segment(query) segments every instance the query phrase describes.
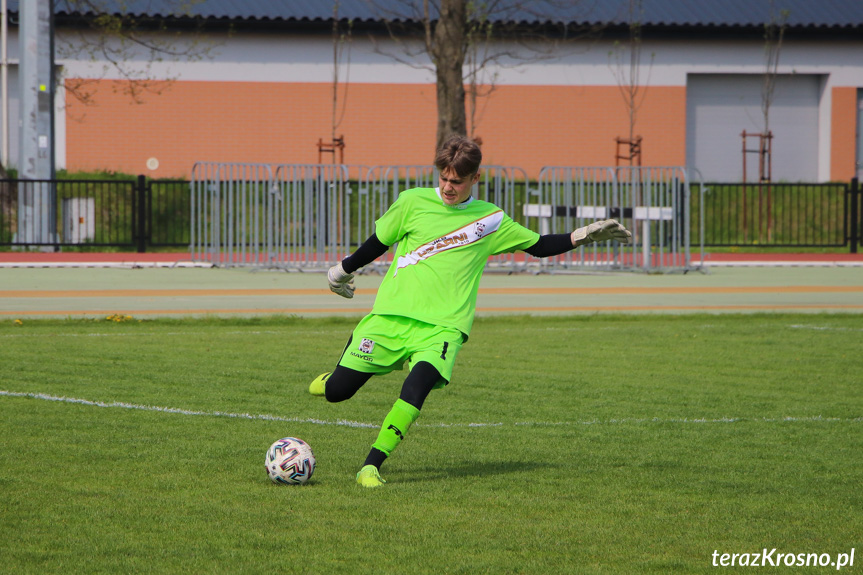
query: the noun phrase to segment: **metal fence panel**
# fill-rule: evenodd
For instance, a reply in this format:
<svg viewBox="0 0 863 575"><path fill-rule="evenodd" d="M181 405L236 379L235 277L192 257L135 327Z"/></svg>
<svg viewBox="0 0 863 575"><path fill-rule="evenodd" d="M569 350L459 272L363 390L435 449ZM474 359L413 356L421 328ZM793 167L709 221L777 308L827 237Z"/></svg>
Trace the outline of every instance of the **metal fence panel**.
<svg viewBox="0 0 863 575"><path fill-rule="evenodd" d="M206 262L227 267L242 265L257 265L265 260L266 223L268 198L274 183L271 166L262 164L222 163L199 162L194 165L191 186L191 201L192 207L190 252L193 260Z"/></svg>
<svg viewBox="0 0 863 575"><path fill-rule="evenodd" d="M192 216L191 220L192 258L224 266L250 265L297 269L325 269L353 251L374 232L374 222L389 208L401 191L417 187L434 187L438 181L436 171L431 166L351 166L326 164L265 166L260 164L227 164L202 162L195 165L191 187ZM495 203L509 213L513 212L516 201L526 193L527 177L521 168L487 166L482 169L480 180L473 191L475 197ZM490 259L489 266L515 270L519 264L514 254L504 254ZM386 254L368 267L370 271L384 272L391 262L392 254ZM350 177L352 172L356 175L357 191L352 190Z"/></svg>
<svg viewBox="0 0 863 575"><path fill-rule="evenodd" d="M846 192L846 200L845 204L847 211L844 219L844 226L847 231L846 236L846 240L850 245L850 253L858 253L859 245L863 239L863 202L861 202L861 189L859 179L855 177L852 181Z"/></svg>
<svg viewBox="0 0 863 575"><path fill-rule="evenodd" d="M631 246L623 246L616 242L595 243L553 258L531 261L528 265L546 271L557 271L583 268L598 269L670 270L687 268L691 265L689 209L689 182L684 169L675 167L637 167L611 168L545 167L540 173L537 189L531 193L531 202L523 207L529 226L541 233L566 233L597 220L615 218L633 232L633 238Z"/></svg>
<svg viewBox="0 0 863 575"><path fill-rule="evenodd" d="M398 166L350 167L342 165L281 165L273 169L259 164L217 164L197 163L192 184L193 218L193 258L223 265L260 265L306 269L325 269L350 253L374 232L374 222L389 208L401 191L417 187L433 187L437 182L437 174L431 166ZM515 167L487 166L482 168L473 196L496 204L513 218L543 234L566 233L599 219L616 218L633 231L633 246L622 246L612 241L592 245L552 258L534 259L522 254L501 254L490 259L488 266L494 269L556 271L583 267L617 269L684 269L690 264L689 183L682 168L589 168L551 167L542 169L536 190L530 190L525 171ZM392 255L386 254L368 268L382 273L391 263ZM348 180L352 169L357 175L357 193L353 192Z"/></svg>
<svg viewBox="0 0 863 575"><path fill-rule="evenodd" d="M612 217L611 207L622 205L618 193L614 173L610 168L546 167L541 170L537 184L537 189L531 193L530 203L524 205L523 212L527 218L527 225L542 235L568 233L593 221ZM528 260L532 268L536 264L543 272L586 265L590 262L602 263L607 266L619 265L618 255L609 243L602 246L595 244L590 247L549 258Z"/></svg>
<svg viewBox="0 0 863 575"><path fill-rule="evenodd" d="M638 268L648 271L654 268L665 269L687 269L691 262L690 246L691 236L690 213L690 189L687 174L683 168L671 167L617 168L618 185L624 188L632 201L633 253Z"/></svg>
<svg viewBox="0 0 863 575"><path fill-rule="evenodd" d="M348 178L348 168L343 165L320 164L298 165L281 165L277 167L267 207L267 228L268 232L266 264L270 266L303 269L326 269L348 255L352 238L351 227L351 189Z"/></svg>
<svg viewBox="0 0 863 575"><path fill-rule="evenodd" d="M274 166L261 164L215 163L200 162L195 165L191 187L192 215L191 219L192 259L224 266L250 266L292 269L324 269L346 256L351 242L350 191L347 167L339 165L316 164L310 165L290 164Z"/></svg>

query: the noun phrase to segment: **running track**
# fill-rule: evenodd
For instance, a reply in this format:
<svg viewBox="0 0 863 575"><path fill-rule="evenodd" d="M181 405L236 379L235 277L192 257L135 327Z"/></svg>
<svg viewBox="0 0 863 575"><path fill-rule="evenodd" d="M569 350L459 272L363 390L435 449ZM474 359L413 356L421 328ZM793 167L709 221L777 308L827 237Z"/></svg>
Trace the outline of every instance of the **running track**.
<svg viewBox="0 0 863 575"><path fill-rule="evenodd" d="M45 317L94 317L120 314L135 316L230 315L358 315L370 311L381 277L373 274L357 276L357 297L348 301L328 292L323 273L252 272L243 268L159 267L155 264L177 264L182 254L75 254L92 261L62 261L63 254L0 254L0 318ZM639 273L509 275L490 273L483 278L478 299L478 314L648 313L826 311L846 313L863 313L863 258L850 254L814 255L796 259L788 257L767 261L749 255L746 260L715 262L703 272L652 275ZM45 261L25 261L24 256L32 260L40 255Z"/></svg>

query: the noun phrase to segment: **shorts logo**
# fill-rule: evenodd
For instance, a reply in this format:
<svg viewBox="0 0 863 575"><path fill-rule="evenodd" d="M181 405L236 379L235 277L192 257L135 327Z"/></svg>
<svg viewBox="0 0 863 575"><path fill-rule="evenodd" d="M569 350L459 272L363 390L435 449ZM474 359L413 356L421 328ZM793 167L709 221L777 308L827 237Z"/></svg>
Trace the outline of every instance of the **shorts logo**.
<svg viewBox="0 0 863 575"><path fill-rule="evenodd" d="M366 338L362 338L359 346L359 350L364 354L370 354L373 352L375 344L373 340Z"/></svg>

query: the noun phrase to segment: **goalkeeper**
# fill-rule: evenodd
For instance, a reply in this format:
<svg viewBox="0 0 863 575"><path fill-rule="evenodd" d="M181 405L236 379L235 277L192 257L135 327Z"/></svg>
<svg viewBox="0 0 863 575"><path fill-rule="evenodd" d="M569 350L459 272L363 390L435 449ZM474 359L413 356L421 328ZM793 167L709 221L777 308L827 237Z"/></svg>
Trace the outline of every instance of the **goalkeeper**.
<svg viewBox="0 0 863 575"><path fill-rule="evenodd" d="M371 313L357 324L334 372L315 378L308 391L333 403L350 399L373 375L390 373L409 361L409 371L397 400L383 422L380 432L356 478L359 486L377 487L385 483L378 469L402 441L417 417L430 391L449 384L456 358L471 330L481 275L490 256L522 250L536 257L555 256L592 242L614 240L628 244L632 234L615 220L600 221L564 234L540 235L515 222L495 205L471 197L471 188L478 180L482 155L477 143L457 135L447 140L438 151L434 163L439 172L439 187L404 190L375 224L375 233L353 253L327 272L331 291L347 299L354 295L353 272L375 260L398 242L395 258L379 288Z"/></svg>

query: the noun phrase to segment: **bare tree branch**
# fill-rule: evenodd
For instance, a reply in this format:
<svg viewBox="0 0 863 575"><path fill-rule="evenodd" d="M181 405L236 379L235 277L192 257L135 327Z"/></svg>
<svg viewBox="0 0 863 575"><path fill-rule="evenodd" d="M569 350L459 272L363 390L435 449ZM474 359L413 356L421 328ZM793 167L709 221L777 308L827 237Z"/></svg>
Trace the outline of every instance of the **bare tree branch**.
<svg viewBox="0 0 863 575"><path fill-rule="evenodd" d="M69 33L56 39L55 49L58 59L85 59L93 63L103 62L99 78L72 78L63 82L58 79L58 85L64 86L70 95L85 105L93 104L95 84L101 79L110 75L119 76L124 82L123 86L112 88L127 95L136 103L142 102L145 93L160 93L176 80L176 76L154 78L153 65L167 61L199 61L209 56L214 44L203 37L200 22L190 30L169 32L165 18L186 18L193 22L191 10L194 5L205 0L171 0L169 13L158 16L137 16L130 13L127 2L108 2L104 0L56 0L58 11L82 16L70 19Z"/></svg>
<svg viewBox="0 0 863 575"><path fill-rule="evenodd" d="M762 89L762 109L764 124L763 134L767 134L769 130L769 112L774 98L775 88L778 72L779 58L782 46L784 34L790 13L788 10L783 10L777 15L775 11L774 1L770 0L770 20L765 26L765 57L766 67Z"/></svg>
<svg viewBox="0 0 863 575"><path fill-rule="evenodd" d="M643 17L642 0L630 0L628 18L629 38L626 46L617 41L609 56L614 63L611 68L628 111L629 129L628 140L633 143L636 137L635 130L638 112L645 99L649 82L654 56L651 57L646 80L642 83L642 66L641 62L642 50L641 21Z"/></svg>
<svg viewBox="0 0 863 575"><path fill-rule="evenodd" d="M417 69L434 71L437 85L438 107L438 144L451 133L474 136L481 113L479 99L488 97L495 89L497 74L492 68L516 67L540 60L560 57L579 40L591 35L596 29L579 27L571 28L559 23L575 20L580 0L424 0L420 3L407 1L397 9L383 6L375 0L367 0L386 26L391 40L398 48L398 52L384 49L375 37L371 37L376 52ZM466 121L465 104L470 108L470 126ZM464 87L468 84L467 99Z"/></svg>

